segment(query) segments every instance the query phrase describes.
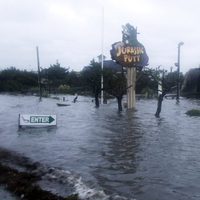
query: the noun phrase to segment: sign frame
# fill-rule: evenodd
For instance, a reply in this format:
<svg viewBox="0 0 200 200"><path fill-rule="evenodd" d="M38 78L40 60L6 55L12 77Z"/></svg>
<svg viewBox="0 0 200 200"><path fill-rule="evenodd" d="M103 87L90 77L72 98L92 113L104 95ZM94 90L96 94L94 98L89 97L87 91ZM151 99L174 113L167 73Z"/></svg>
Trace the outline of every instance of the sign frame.
<svg viewBox="0 0 200 200"><path fill-rule="evenodd" d="M56 126L57 124L57 119L56 115L48 114L19 114L18 125L20 127L25 127L23 126L32 127L37 127L52 126Z"/></svg>

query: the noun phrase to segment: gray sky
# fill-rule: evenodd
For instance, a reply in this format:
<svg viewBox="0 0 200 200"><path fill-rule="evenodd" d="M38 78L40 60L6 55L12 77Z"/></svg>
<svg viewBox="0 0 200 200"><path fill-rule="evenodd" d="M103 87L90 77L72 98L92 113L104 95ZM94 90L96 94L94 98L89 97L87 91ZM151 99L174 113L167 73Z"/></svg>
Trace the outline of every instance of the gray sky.
<svg viewBox="0 0 200 200"><path fill-rule="evenodd" d="M200 61L200 28L199 24L200 16L200 0L104 0L9 0L0 0L0 24L1 28L0 35L0 69L14 66L20 69L37 70L36 50L36 46L39 45L40 57L40 62L42 67L48 67L53 64L58 60L62 67L69 67L74 70L79 71L90 62L90 60L101 54L102 12L102 8L104 5L104 55L110 60L110 54L111 44L121 40L122 36L121 32L122 30L121 26L127 23L137 27L139 32L138 39L145 47L149 58L149 66L154 68L160 65L166 69L170 69L171 65L175 71L174 63L177 62L177 55L178 51L177 47L179 42L183 41L184 45L181 48L181 71L185 72L194 67L199 67Z"/></svg>

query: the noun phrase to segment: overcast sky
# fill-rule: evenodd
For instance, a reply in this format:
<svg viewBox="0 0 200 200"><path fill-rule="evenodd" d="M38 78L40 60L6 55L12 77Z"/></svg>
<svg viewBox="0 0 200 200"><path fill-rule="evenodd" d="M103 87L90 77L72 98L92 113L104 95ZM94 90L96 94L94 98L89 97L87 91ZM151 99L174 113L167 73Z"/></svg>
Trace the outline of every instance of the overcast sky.
<svg viewBox="0 0 200 200"><path fill-rule="evenodd" d="M177 47L179 42L183 41L184 45L181 48L181 71L185 72L194 67L199 67L200 61L200 27L199 23L200 17L200 0L133 0L87 0L0 0L0 70L12 66L20 69L37 70L36 50L36 46L39 46L40 60L41 67L48 67L53 64L58 60L62 67L70 67L71 70L79 71L90 62L90 60L101 54L102 18L102 7L104 7L104 55L110 60L110 54L111 44L121 40L122 36L122 25L129 23L138 29L139 34L137 39L145 46L149 59L149 67L155 68L160 65L165 69L176 68L174 64L177 60L178 49Z"/></svg>

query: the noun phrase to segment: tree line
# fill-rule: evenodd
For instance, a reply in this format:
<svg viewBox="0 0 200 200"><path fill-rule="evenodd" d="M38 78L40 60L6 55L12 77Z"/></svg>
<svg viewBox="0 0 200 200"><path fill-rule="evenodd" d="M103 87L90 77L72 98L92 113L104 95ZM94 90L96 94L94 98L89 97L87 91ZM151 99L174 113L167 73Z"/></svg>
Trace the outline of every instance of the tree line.
<svg viewBox="0 0 200 200"><path fill-rule="evenodd" d="M84 95L88 94L95 96L95 104L98 108L99 104L99 99L101 91L101 77L103 74L104 84L104 88L103 88L106 97L113 97L117 98L119 111L122 109L121 101L122 102L123 95L125 95L127 90L126 79L126 69L118 65L111 61L107 63L102 72L101 64L92 60L89 65L85 66L80 72L70 71L70 67L62 67L60 63L56 63L52 65L48 68L41 68L41 84L43 96L54 93L65 93L72 94L76 93ZM7 92L34 93L38 93L38 83L39 81L37 72L16 69L15 67L11 67L0 71L0 92ZM152 69L146 68L141 71L137 71L137 76L136 93L145 95L147 97L152 97L157 95L158 89L158 83L161 73L163 76L163 70L157 69ZM168 88L172 89L176 86L177 80L177 72L173 72L169 73L165 73L165 81ZM181 82L183 82L183 75L181 75Z"/></svg>

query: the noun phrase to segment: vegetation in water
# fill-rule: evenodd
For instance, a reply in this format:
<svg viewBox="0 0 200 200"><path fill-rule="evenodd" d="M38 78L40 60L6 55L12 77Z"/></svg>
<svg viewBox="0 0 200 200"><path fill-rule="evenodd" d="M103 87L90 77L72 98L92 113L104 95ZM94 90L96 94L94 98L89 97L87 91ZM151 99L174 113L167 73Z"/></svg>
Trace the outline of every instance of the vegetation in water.
<svg viewBox="0 0 200 200"><path fill-rule="evenodd" d="M189 116L200 116L200 110L196 109L191 109L193 110L189 110L185 113Z"/></svg>

